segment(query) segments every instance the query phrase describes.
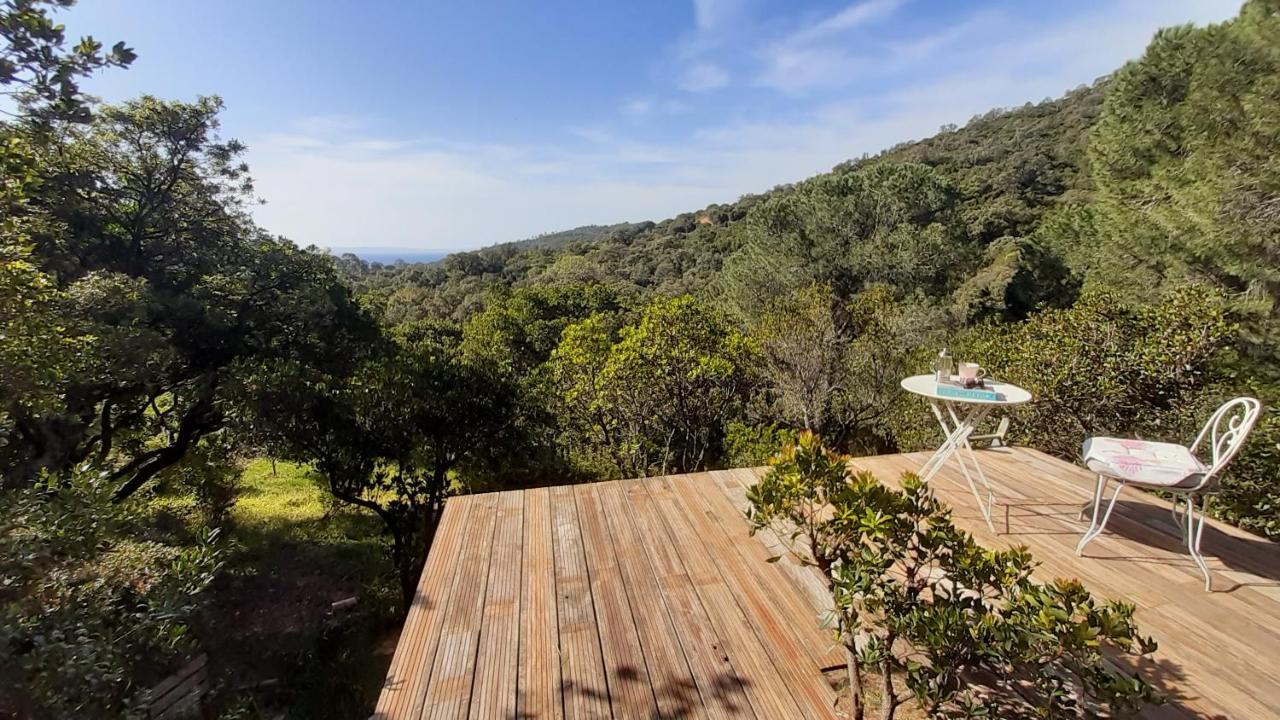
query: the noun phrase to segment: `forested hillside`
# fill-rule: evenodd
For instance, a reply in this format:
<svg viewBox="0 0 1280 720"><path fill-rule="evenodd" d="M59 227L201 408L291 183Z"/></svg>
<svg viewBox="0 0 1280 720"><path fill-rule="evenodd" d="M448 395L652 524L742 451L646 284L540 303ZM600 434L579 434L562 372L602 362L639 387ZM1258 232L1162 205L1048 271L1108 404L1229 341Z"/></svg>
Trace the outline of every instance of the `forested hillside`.
<svg viewBox="0 0 1280 720"><path fill-rule="evenodd" d="M453 319L461 319L485 304L485 295L494 288L572 281L603 282L640 294L672 295L697 290L718 274L724 263L746 240L746 220L752 208L766 200L793 192L798 185L783 185L759 195L748 195L730 204L714 205L661 221L579 229L533 239L453 255L434 265L369 270L349 269L355 285L385 304L397 319L439 314L439 308L450 308ZM1091 189L1086 158L1086 135L1101 108L1105 79L1092 86L1080 88L1059 99L1008 110L994 110L960 128L943 128L936 136L890 149L875 156L842 162L832 172L798 184L804 186L877 164L916 163L930 166L954 182L959 197L957 205L971 234L985 241L1024 234L1035 227L1045 212L1059 204L1086 202Z"/></svg>
<svg viewBox="0 0 1280 720"><path fill-rule="evenodd" d="M1032 391L1037 400L1012 416L1010 439L1072 459L1088 435L1124 435L1187 442L1221 400L1248 393L1274 408L1280 394L1280 0L1251 0L1226 24L1160 30L1142 58L1058 99L996 111L867 158L839 159L831 172L658 222L593 226L461 254L430 264L376 268L277 236L253 222L249 148L220 135L218 98L182 102L146 96L109 106L86 96L77 84L92 72L124 72L135 56L125 44L70 43L51 15L68 2L0 3L0 86L15 112L0 122L0 641L0 718L139 716L142 691L199 649L209 649L224 674L213 703L236 717L267 717L306 700L312 717L367 714L367 697L344 698L306 661L316 653L368 672L377 637L408 604L447 496L484 490L754 465L805 429L844 453L914 450L936 444L933 418L899 391L902 376L923 372L942 347ZM1280 540L1280 416L1268 409L1214 501L1217 515L1259 535ZM358 620L334 619L329 601L360 598ZM267 691L254 684L264 672L284 679ZM293 606L260 607L281 596Z"/></svg>
<svg viewBox="0 0 1280 720"><path fill-rule="evenodd" d="M1012 426L1020 437L1071 458L1086 434L1134 432L1168 438L1188 437L1214 402L1236 392L1274 397L1276 225L1275 125L1276 47L1264 39L1276 26L1274 3L1254 2L1237 21L1209 28L1174 28L1159 32L1145 58L1059 99L989 113L925 139L838 164L831 172L665 220L620 228L599 239L552 248L504 246L453 255L432 266L388 269L352 277L366 307L386 325L427 323L455 328L461 356L518 387L522 441L538 452L499 466L478 482L611 476L759 461L778 436L803 427L817 428L844 451L880 451L924 446L925 419L899 403L896 379L920 369L942 345L978 353L982 362L1032 388L1043 400ZM1267 471L1276 453L1275 416L1267 415L1218 511L1264 534L1280 532ZM1117 384L1112 397L1088 400L1071 384L1104 377ZM680 362L677 370L650 377L647 369ZM662 390L636 395L635 385Z"/></svg>

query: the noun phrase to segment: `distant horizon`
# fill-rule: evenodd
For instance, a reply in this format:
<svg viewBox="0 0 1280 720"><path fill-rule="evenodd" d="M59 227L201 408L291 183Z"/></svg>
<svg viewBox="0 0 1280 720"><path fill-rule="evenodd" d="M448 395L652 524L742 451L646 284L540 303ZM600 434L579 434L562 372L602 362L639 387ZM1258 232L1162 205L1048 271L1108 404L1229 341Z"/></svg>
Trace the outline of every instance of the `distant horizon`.
<svg viewBox="0 0 1280 720"><path fill-rule="evenodd" d="M434 262L454 253L467 251L422 250L410 248L401 248L389 247L377 248L343 247L331 248L327 247L323 249L337 258L348 254L353 255L368 263L379 263L385 265L401 262L408 264L425 263Z"/></svg>
<svg viewBox="0 0 1280 720"><path fill-rule="evenodd" d="M362 238L404 252L472 250L567 228L639 218L656 221L825 172L841 162L925 137L988 111L1056 97L1112 72L1141 53L1161 26L1215 23L1235 15L1241 0L1084 0L1078 3L1025 5L1004 0L804 0L780 5L750 0L693 0L634 5L607 3L393 5L357 14L331 0L320 0L303 13L281 3L185 4L136 0L128 3L85 3L56 16L72 38L86 33L106 42L123 41L139 55L129 70L101 72L85 83L86 90L112 103L147 93L176 100L217 93L224 101L221 135L244 141L256 191L266 202L252 211L262 227L306 245L362 248ZM375 48L379 51L317 53L317 48Z"/></svg>

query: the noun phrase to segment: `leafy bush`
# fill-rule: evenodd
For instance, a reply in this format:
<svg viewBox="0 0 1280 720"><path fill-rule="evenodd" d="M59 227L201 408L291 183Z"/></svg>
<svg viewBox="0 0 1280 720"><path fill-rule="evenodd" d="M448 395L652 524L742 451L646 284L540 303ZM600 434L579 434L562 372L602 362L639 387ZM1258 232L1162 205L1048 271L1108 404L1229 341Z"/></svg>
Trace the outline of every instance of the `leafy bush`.
<svg viewBox="0 0 1280 720"><path fill-rule="evenodd" d="M132 706L145 682L158 679L189 649L187 622L219 564L213 535L191 547L174 547L141 534L137 528L145 519L138 504L110 502L112 487L105 477L79 471L66 478L44 480L27 488L8 492L0 503L0 677L0 715L101 718L133 717L138 709Z"/></svg>
<svg viewBox="0 0 1280 720"><path fill-rule="evenodd" d="M612 470L624 477L698 470L723 458L725 425L740 413L750 389L749 369L754 360L749 343L723 316L688 296L652 302L644 311L638 323L613 332L614 318L600 313L567 327L549 362L549 376L558 405L556 410L566 431L565 440L571 451L602 472Z"/></svg>
<svg viewBox="0 0 1280 720"><path fill-rule="evenodd" d="M795 442L798 435L796 431L773 424L747 424L739 422L730 422L726 428L726 461L730 467L755 467L763 464L775 453L777 448L783 445Z"/></svg>
<svg viewBox="0 0 1280 720"><path fill-rule="evenodd" d="M1085 437L1097 435L1162 435L1179 431L1175 411L1208 383L1213 364L1229 344L1233 328L1217 296L1204 287L1192 286L1180 290L1151 305L1130 305L1105 292L1088 292L1071 308L1042 311L1024 323L982 327L969 332L958 345L957 355L978 360L997 377L1023 386L1033 394L1033 402L1014 411L1016 431L1028 444L1065 458L1075 458Z"/></svg>
<svg viewBox="0 0 1280 720"><path fill-rule="evenodd" d="M224 432L204 439L177 465L170 469L170 473L181 487L193 496L202 521L210 528L225 528L230 520L230 513L241 490L240 486L244 463Z"/></svg>
<svg viewBox="0 0 1280 720"><path fill-rule="evenodd" d="M892 720L902 699L894 675L901 672L915 700L933 717L996 712L1008 705L1037 707L1050 718L1094 716L1102 704L1115 716L1131 713L1156 698L1153 689L1142 680L1113 671L1102 653L1147 653L1156 649L1153 641L1139 637L1132 604L1096 601L1077 581L1060 580L1045 586L1030 579L1035 562L1024 548L1001 551L985 550L952 523L950 512L914 474L903 475L900 491L880 483L869 473L851 474L845 458L831 452L810 432L772 458L770 472L749 491L752 530L773 529L801 562L818 567L834 599L837 637L847 650L854 719L862 718L862 669L875 667L882 685L881 718ZM1010 688L1024 686L1021 696Z"/></svg>

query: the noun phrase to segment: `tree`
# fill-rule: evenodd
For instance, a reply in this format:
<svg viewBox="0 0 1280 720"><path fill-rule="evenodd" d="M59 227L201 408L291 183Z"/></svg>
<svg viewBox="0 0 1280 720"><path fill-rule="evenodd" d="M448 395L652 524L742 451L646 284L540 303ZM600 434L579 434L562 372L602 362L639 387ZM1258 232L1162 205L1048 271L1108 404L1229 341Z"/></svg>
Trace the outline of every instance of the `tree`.
<svg viewBox="0 0 1280 720"><path fill-rule="evenodd" d="M1273 0L1248 0L1234 20L1206 27L1180 26L1159 31L1141 59L1129 63L1114 74L1089 150L1099 195L1099 224L1112 260L1101 268L1118 286L1143 296L1189 279L1212 282L1241 297L1242 305L1252 304L1271 321L1280 306L1280 146L1280 74L1280 4ZM1257 325L1248 329L1274 347L1274 334Z"/></svg>
<svg viewBox="0 0 1280 720"><path fill-rule="evenodd" d="M34 409L18 392L7 398L13 428L12 441L0 450L0 462L10 483L30 479L42 468L59 471L86 460L111 466L122 498L177 461L203 437L222 429L229 412L227 389L252 365L283 357L321 366L347 365L374 329L338 278L330 258L269 236L252 224L244 210L252 188L245 166L237 159L244 147L217 139L219 100L208 97L190 105L145 98L103 109L91 124L68 131L68 140L40 147L41 190L27 201L36 215L49 219L33 231L34 260L64 298L58 316L67 336L94 343L74 372L63 373L56 385L59 407ZM147 439L160 435L164 442L150 446Z"/></svg>
<svg viewBox="0 0 1280 720"><path fill-rule="evenodd" d="M102 44L88 35L68 50L63 26L54 22L46 8L70 8L76 0L7 0L0 5L0 39L4 40L0 54L0 95L16 102L24 119L41 123L59 120L86 121L90 115L90 103L78 87L80 79L106 67L127 67L137 56L120 41L104 52Z"/></svg>
<svg viewBox="0 0 1280 720"><path fill-rule="evenodd" d="M526 376L550 357L567 326L597 313L619 312L623 304L614 289L598 283L558 283L518 288L514 290L496 292L485 310L469 318L464 325L462 350L470 362L484 367L504 377L519 378Z"/></svg>
<svg viewBox="0 0 1280 720"><path fill-rule="evenodd" d="M468 474L483 474L488 460L503 453L512 440L511 420L515 401L515 389L459 360L457 329L429 322L399 329L350 375L327 375L295 362L277 362L253 377L246 392L251 401L249 422L270 445L287 458L312 463L338 501L372 511L381 519L392 538L393 559L399 572L405 608L412 599L417 580L445 501Z"/></svg>
<svg viewBox="0 0 1280 720"><path fill-rule="evenodd" d="M771 301L751 331L763 362L761 372L766 377L777 415L795 427L823 433L837 447L864 450L880 449L890 445L880 421L900 393L898 382L914 368L915 350L926 343L942 324L941 312L896 300L892 291L884 285L871 286L840 305L824 287L815 286Z"/></svg>
<svg viewBox="0 0 1280 720"><path fill-rule="evenodd" d="M986 247L985 258L989 263L964 282L953 295L955 305L965 321L972 323L994 318L1010 321L1023 320L1034 311L1046 307L1069 307L1078 296L1080 280L1074 276L1058 256L1033 241L1020 238L1004 237Z"/></svg>
<svg viewBox="0 0 1280 720"><path fill-rule="evenodd" d="M614 339L610 318L599 314L568 328L550 361L550 377L560 401L558 410L568 430L588 437L587 451L605 453L624 477L648 475L653 472L687 472L701 467L722 453L725 423L736 415L752 385L746 369L751 363L749 344L718 314L686 296L652 303L636 325L622 328Z"/></svg>
<svg viewBox="0 0 1280 720"><path fill-rule="evenodd" d="M883 284L936 295L950 288L961 269L967 265L963 230L954 213L957 191L945 178L924 165L885 163L840 174L821 175L797 186L795 190L754 206L743 231L742 246L727 263L722 281L729 305L743 317L755 317L770 301L814 284L830 288L836 308L870 285Z"/></svg>
<svg viewBox="0 0 1280 720"><path fill-rule="evenodd" d="M831 310L830 293L827 288L812 286L792 295L772 300L753 329L752 336L760 349L764 374L770 382L781 417L796 426L818 432L823 432L832 395L839 391L844 378L845 333Z"/></svg>
<svg viewBox="0 0 1280 720"><path fill-rule="evenodd" d="M28 210L29 193L35 185L34 157L27 143L20 137L0 137L0 174L5 180L0 186L0 449L12 441L15 416L43 411L56 405L59 379L73 367L76 352L88 350L85 343L68 336L59 313L59 305L65 298L50 275L40 269L34 256L29 234L40 223Z"/></svg>
<svg viewBox="0 0 1280 720"><path fill-rule="evenodd" d="M1128 304L1108 293L1088 292L1071 308L1044 311L1019 324L978 327L959 341L957 351L980 359L993 374L1029 389L1035 401L1014 411L1020 434L1032 444L1066 458L1075 458L1085 437L1097 435L1168 434L1177 409L1208 383L1213 362L1221 357L1234 330L1218 296L1206 287L1189 287L1169 294L1159 305Z"/></svg>

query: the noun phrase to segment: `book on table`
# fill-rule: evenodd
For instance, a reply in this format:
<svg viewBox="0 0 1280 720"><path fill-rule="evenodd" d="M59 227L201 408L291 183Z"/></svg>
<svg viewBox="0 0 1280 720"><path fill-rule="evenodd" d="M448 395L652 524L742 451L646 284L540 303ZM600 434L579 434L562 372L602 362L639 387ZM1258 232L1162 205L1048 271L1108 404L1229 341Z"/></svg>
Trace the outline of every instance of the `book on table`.
<svg viewBox="0 0 1280 720"><path fill-rule="evenodd" d="M996 401L1000 400L1000 395L992 388L988 386L972 387L966 387L954 381L946 382L939 381L937 385L937 394L942 397L966 400L973 400Z"/></svg>

